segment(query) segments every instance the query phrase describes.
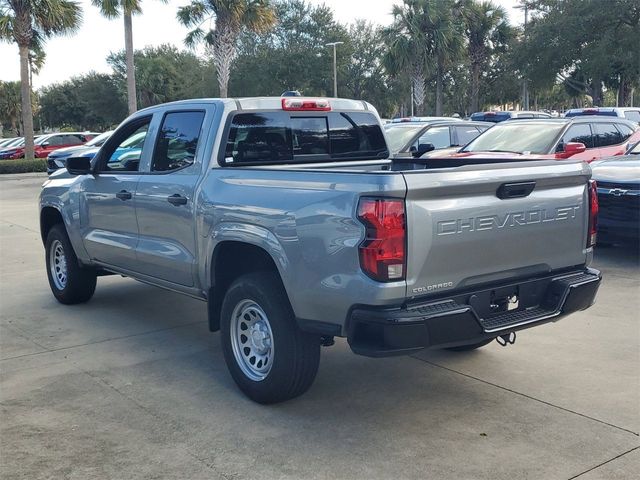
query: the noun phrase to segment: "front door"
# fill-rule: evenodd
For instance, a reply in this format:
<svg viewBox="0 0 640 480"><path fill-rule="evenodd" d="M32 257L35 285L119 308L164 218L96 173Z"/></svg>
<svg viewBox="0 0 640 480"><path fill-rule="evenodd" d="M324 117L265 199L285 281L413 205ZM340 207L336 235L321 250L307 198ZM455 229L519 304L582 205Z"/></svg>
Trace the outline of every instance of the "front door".
<svg viewBox="0 0 640 480"><path fill-rule="evenodd" d="M205 142L200 140L205 111L168 111L163 117L152 157L148 168L149 172L141 177L136 190L136 212L139 231L139 239L137 247L137 270L141 273L183 286L193 286L196 256L195 210L195 188L202 171L202 154L198 152Z"/></svg>
<svg viewBox="0 0 640 480"><path fill-rule="evenodd" d="M140 161L147 151L146 142L140 143L140 137L145 139L152 117L139 118L120 128L106 144L97 157L94 175L88 177L83 181L81 198L83 203L81 210L82 233L85 247L92 260L116 267L135 271L136 249L138 238L138 230L135 207L137 186L141 176L139 170Z"/></svg>

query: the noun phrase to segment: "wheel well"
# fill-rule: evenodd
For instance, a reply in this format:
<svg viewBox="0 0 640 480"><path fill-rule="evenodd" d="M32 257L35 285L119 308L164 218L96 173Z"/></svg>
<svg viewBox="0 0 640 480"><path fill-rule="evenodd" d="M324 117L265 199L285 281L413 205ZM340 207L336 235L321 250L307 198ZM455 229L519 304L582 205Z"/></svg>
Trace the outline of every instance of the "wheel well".
<svg viewBox="0 0 640 480"><path fill-rule="evenodd" d="M227 290L233 281L240 276L249 273L261 271L271 271L279 273L273 258L261 247L241 242L227 241L219 244L214 251L211 266L211 286L208 297L208 307L209 327L211 331L219 331L220 315L223 300Z"/></svg>
<svg viewBox="0 0 640 480"><path fill-rule="evenodd" d="M64 224L63 218L60 212L56 208L50 207L44 207L41 212L40 217L40 227L41 235L43 243L45 243L49 232L54 225L59 224Z"/></svg>

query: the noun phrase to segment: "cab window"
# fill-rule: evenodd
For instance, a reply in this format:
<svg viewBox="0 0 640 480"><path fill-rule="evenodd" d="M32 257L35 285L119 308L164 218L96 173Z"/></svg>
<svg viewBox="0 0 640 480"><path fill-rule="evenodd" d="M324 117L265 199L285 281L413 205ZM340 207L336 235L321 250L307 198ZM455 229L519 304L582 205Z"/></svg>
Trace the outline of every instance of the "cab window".
<svg viewBox="0 0 640 480"><path fill-rule="evenodd" d="M106 143L105 158L99 170L103 172L137 172L139 169L139 165L151 119L151 117L146 117L132 122L124 127L113 137Z"/></svg>
<svg viewBox="0 0 640 480"><path fill-rule="evenodd" d="M162 172L177 170L193 164L195 160L197 146L204 117L204 111L190 111L186 112L173 112L166 114L163 120L154 151L151 167L151 171Z"/></svg>

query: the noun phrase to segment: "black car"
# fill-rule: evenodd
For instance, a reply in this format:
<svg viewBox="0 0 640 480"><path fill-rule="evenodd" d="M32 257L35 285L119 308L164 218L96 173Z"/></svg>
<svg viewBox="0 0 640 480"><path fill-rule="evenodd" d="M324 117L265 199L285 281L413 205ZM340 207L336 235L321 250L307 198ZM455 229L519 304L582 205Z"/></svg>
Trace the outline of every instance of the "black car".
<svg viewBox="0 0 640 480"><path fill-rule="evenodd" d="M385 132L390 153L393 158L406 158L419 157L429 151L462 147L469 143L487 129L494 125L486 122L463 121L452 119L450 120L437 120L417 122L393 123L385 125Z"/></svg>
<svg viewBox="0 0 640 480"><path fill-rule="evenodd" d="M640 141L630 146L626 155L618 156L605 159L592 163L593 178L597 184L599 208L598 219L598 243L631 243L637 245L640 241Z"/></svg>

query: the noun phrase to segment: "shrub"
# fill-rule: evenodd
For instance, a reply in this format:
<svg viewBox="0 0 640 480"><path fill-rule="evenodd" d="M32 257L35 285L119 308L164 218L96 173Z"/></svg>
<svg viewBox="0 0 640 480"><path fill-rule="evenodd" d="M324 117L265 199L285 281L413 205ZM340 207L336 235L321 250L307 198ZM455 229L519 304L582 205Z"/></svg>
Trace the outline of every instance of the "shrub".
<svg viewBox="0 0 640 480"><path fill-rule="evenodd" d="M42 172L46 172L47 168L46 159L19 159L17 160L0 160L0 174L14 174L19 173Z"/></svg>

